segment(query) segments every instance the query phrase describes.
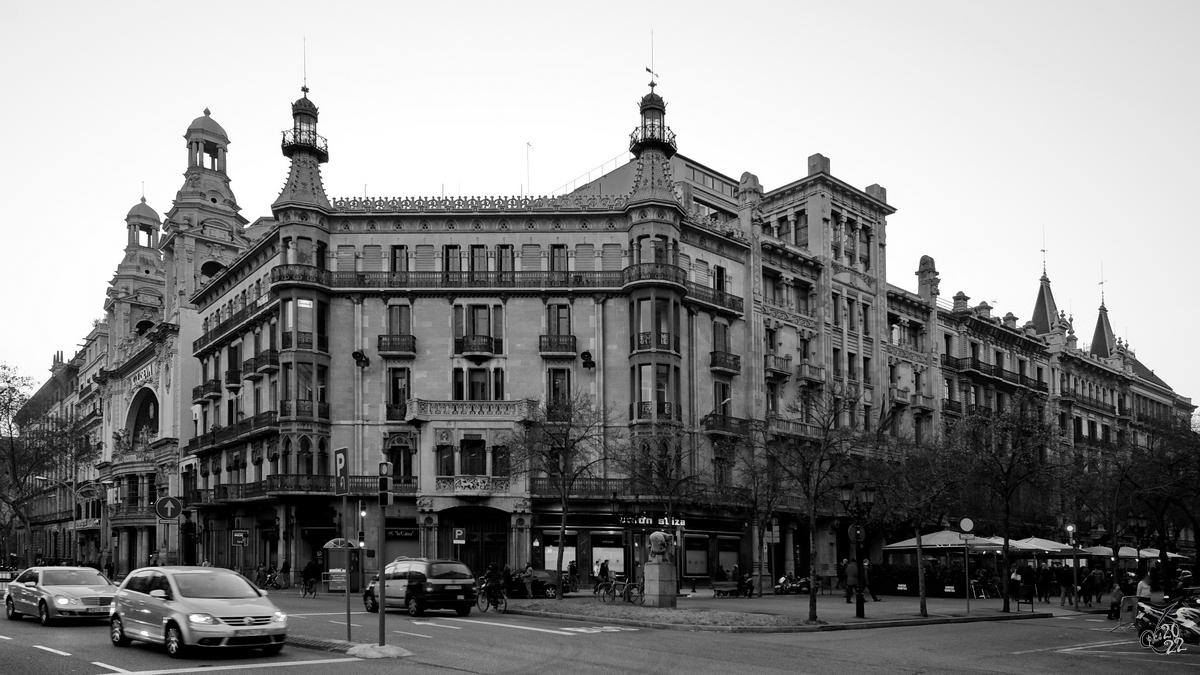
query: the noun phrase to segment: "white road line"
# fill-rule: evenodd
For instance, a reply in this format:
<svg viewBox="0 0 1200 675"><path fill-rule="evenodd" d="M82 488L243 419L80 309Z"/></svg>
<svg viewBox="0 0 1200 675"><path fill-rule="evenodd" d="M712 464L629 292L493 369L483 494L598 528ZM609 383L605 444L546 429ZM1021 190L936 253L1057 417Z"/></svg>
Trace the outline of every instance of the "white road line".
<svg viewBox="0 0 1200 675"><path fill-rule="evenodd" d="M1086 619L1086 621L1095 622L1105 622L1105 620L1095 619Z"/></svg>
<svg viewBox="0 0 1200 675"><path fill-rule="evenodd" d="M0 635L0 639L7 640L12 640L13 638L5 636Z"/></svg>
<svg viewBox="0 0 1200 675"><path fill-rule="evenodd" d="M448 618L447 620L506 628L534 631L560 635L577 636L577 633L561 630L553 630L513 624L457 618Z"/></svg>
<svg viewBox="0 0 1200 675"><path fill-rule="evenodd" d="M47 647L38 645L31 645L35 648L41 649L49 652L64 656L71 656L70 653Z"/></svg>
<svg viewBox="0 0 1200 675"><path fill-rule="evenodd" d="M233 670L238 670L323 664L330 664L356 662L361 659L349 657L320 660L298 661L270 663L240 664L224 666L205 666L186 668L139 671L127 671L133 675L173 675L185 673L194 673Z"/></svg>
<svg viewBox="0 0 1200 675"><path fill-rule="evenodd" d="M461 630L463 628L455 626L451 626L430 622L411 621L412 624L417 625L423 625Z"/></svg>
<svg viewBox="0 0 1200 675"><path fill-rule="evenodd" d="M1100 642L1084 643L1074 645L1049 647L1022 651L1012 652L1009 654L1017 655L1049 651L1057 651L1072 648L1081 648L1105 646L1132 642L1130 638L1124 640L1120 640Z"/></svg>
<svg viewBox="0 0 1200 675"><path fill-rule="evenodd" d="M1072 652L1106 646L1125 645L1127 646L1137 641L1128 639L1103 643L1062 648L1056 651L1061 653Z"/></svg>
<svg viewBox="0 0 1200 675"><path fill-rule="evenodd" d="M403 631L393 630L392 632L400 634L418 637L423 638L427 638L432 639L432 636L414 633L407 632Z"/></svg>
<svg viewBox="0 0 1200 675"><path fill-rule="evenodd" d="M92 662L92 664L101 667L109 669L115 672L126 673L131 671L114 666L110 665L100 662Z"/></svg>
<svg viewBox="0 0 1200 675"><path fill-rule="evenodd" d="M308 612L302 613L289 613L288 616L308 617L338 615L344 616L348 613L344 611L332 612L312 613ZM363 615L368 613L364 611L357 612L350 612L351 615Z"/></svg>
<svg viewBox="0 0 1200 675"><path fill-rule="evenodd" d="M332 621L332 620L328 622L331 623L339 625L346 625L346 621ZM360 625L351 623L350 625L354 627L361 627Z"/></svg>

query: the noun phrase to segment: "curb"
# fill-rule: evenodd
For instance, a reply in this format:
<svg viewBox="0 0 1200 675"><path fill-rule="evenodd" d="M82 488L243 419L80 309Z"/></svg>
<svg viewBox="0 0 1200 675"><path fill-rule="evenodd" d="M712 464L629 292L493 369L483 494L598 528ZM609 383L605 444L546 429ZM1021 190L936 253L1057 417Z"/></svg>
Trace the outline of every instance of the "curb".
<svg viewBox="0 0 1200 675"><path fill-rule="evenodd" d="M350 649L364 643L355 643L342 640L319 638L300 635L288 635L286 642L287 646L327 652L343 653L348 653Z"/></svg>
<svg viewBox="0 0 1200 675"><path fill-rule="evenodd" d="M934 625L1052 618L1054 614L1041 612L1004 614L993 616L935 617L924 618L866 621L859 623L848 623L778 626L718 626L683 624L672 624L631 619L574 615L562 613L515 609L508 609L506 613L555 619L640 627L653 629L692 632L753 633L800 633Z"/></svg>

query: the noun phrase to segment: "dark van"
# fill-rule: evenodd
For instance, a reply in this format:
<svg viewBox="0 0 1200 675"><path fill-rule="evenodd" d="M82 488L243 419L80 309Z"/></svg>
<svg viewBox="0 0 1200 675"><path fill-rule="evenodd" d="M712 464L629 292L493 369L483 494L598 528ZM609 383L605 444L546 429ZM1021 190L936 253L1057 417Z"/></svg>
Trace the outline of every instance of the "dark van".
<svg viewBox="0 0 1200 675"><path fill-rule="evenodd" d="M383 576L386 584L386 608L404 607L411 617L421 616L425 610L454 609L460 617L468 615L476 601L477 590L474 576L466 565L457 560L401 557L386 565ZM379 607L376 595L377 576L363 593L364 603L368 611L377 612Z"/></svg>

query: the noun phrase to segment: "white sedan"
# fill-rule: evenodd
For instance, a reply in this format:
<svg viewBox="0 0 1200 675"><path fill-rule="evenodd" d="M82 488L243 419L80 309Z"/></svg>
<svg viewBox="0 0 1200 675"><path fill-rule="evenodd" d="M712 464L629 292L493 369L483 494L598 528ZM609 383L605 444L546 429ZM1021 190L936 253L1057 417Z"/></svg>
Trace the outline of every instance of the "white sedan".
<svg viewBox="0 0 1200 675"><path fill-rule="evenodd" d="M5 598L6 617L10 620L18 620L24 615L36 615L43 626L61 618L90 618L107 620L117 588L99 571L86 567L32 567L21 573L16 579L9 583Z"/></svg>

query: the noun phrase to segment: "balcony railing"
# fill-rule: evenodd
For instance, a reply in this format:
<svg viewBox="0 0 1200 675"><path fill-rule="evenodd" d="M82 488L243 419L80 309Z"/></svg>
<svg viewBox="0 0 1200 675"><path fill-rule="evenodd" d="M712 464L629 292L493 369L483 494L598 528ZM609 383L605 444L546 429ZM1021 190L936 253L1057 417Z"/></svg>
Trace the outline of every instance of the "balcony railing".
<svg viewBox="0 0 1200 675"><path fill-rule="evenodd" d="M903 405L909 405L911 402L911 391L907 388L903 388L893 385L889 387L889 397L894 404Z"/></svg>
<svg viewBox="0 0 1200 675"><path fill-rule="evenodd" d="M509 493L511 482L509 477L478 475L470 475L468 476L457 476L437 477L435 483L435 491L440 492L449 492L461 494Z"/></svg>
<svg viewBox="0 0 1200 675"><path fill-rule="evenodd" d="M404 421L407 416L407 405L403 403L399 404L386 404L386 419L389 421Z"/></svg>
<svg viewBox="0 0 1200 675"><path fill-rule="evenodd" d="M686 288L687 276L683 269L675 265L667 263L638 263L627 267L622 271L624 286L641 282L669 282Z"/></svg>
<svg viewBox="0 0 1200 675"><path fill-rule="evenodd" d="M281 146L285 153L290 157L293 150L298 147L304 147L313 149L323 158L328 159L328 152L327 141L324 137L309 129L294 128L282 131L282 137Z"/></svg>
<svg viewBox="0 0 1200 675"><path fill-rule="evenodd" d="M961 401L946 399L942 399L942 410L945 412L960 414L963 412L963 406Z"/></svg>
<svg viewBox="0 0 1200 675"><path fill-rule="evenodd" d="M267 481L241 484L224 484L214 487L214 497L216 501L244 501L267 498Z"/></svg>
<svg viewBox="0 0 1200 675"><path fill-rule="evenodd" d="M915 408L926 410L934 410L934 400L932 396L920 394L916 394L912 396L912 401L911 405Z"/></svg>
<svg viewBox="0 0 1200 675"><path fill-rule="evenodd" d="M518 288L539 289L546 288L619 289L625 284L621 271L574 271L570 272L550 271L425 271L399 272L331 272L309 265L281 265L272 269L271 283L299 282L338 288L383 288L432 289L487 288L491 289Z"/></svg>
<svg viewBox="0 0 1200 675"><path fill-rule="evenodd" d="M326 402L317 402L306 400L300 400L294 401L286 400L280 402L280 417L308 418L329 419L329 404Z"/></svg>
<svg viewBox="0 0 1200 675"><path fill-rule="evenodd" d="M792 355L781 356L774 354L766 354L764 357L764 367L767 377L772 378L788 379L792 371Z"/></svg>
<svg viewBox="0 0 1200 675"><path fill-rule="evenodd" d="M687 297L692 299L739 313L743 313L743 298L701 285L694 282L688 281L686 285L687 289Z"/></svg>
<svg viewBox="0 0 1200 675"><path fill-rule="evenodd" d="M682 405L673 405L668 402L642 401L630 404L630 420L648 420L656 418L662 420L682 420Z"/></svg>
<svg viewBox="0 0 1200 675"><path fill-rule="evenodd" d="M539 335L539 350L542 355L556 355L569 354L574 357L576 351L576 336L572 335Z"/></svg>
<svg viewBox="0 0 1200 675"><path fill-rule="evenodd" d="M279 351L272 349L261 352L254 357L254 370L260 373L271 373L276 372L279 368Z"/></svg>
<svg viewBox="0 0 1200 675"><path fill-rule="evenodd" d="M579 477L570 486L570 496L598 497L606 499L611 499L613 495L623 496L631 494L631 480L624 478ZM557 478L533 477L530 481L530 491L532 495L541 497L558 496L561 492L562 483Z"/></svg>
<svg viewBox="0 0 1200 675"><path fill-rule="evenodd" d="M231 369L225 371L224 381L227 389L240 389L242 385L242 375L240 370Z"/></svg>
<svg viewBox="0 0 1200 675"><path fill-rule="evenodd" d="M270 296L265 294L255 299L247 301L246 306L236 312L210 329L202 336L193 342L193 352L197 352L204 348L263 310L271 306Z"/></svg>
<svg viewBox="0 0 1200 675"><path fill-rule="evenodd" d="M670 128L660 124L653 124L651 125L643 125L636 127L630 136L630 151L634 152L647 142L655 141L663 143L669 146L673 149L677 149L675 135Z"/></svg>
<svg viewBox="0 0 1200 675"><path fill-rule="evenodd" d="M382 356L406 356L415 357L416 353L416 339L414 335L398 334L384 334L378 336L377 343L377 349Z"/></svg>
<svg viewBox="0 0 1200 675"><path fill-rule="evenodd" d="M406 401L409 419L424 422L435 420L458 420L470 417L480 417L513 421L534 420L537 415L537 401L530 399L511 401L447 401L415 399Z"/></svg>
<svg viewBox="0 0 1200 675"><path fill-rule="evenodd" d="M736 435L745 435L748 433L749 425L747 420L726 415L713 413L705 416L701 420L701 426L705 431L722 433Z"/></svg>
<svg viewBox="0 0 1200 675"><path fill-rule="evenodd" d="M206 489L196 489L186 490L183 501L187 506L213 504L216 502L213 489L210 488Z"/></svg>
<svg viewBox="0 0 1200 675"><path fill-rule="evenodd" d="M111 514L111 520L156 519L157 517L153 506L141 506L122 504L117 504Z"/></svg>
<svg viewBox="0 0 1200 675"><path fill-rule="evenodd" d="M740 374L741 370L741 359L740 355L722 351L712 351L710 354L710 370L717 372L722 372L734 375Z"/></svg>
<svg viewBox="0 0 1200 675"><path fill-rule="evenodd" d="M264 411L251 417L245 418L229 426L216 428L192 438L188 444L188 452L195 452L226 443L239 439L248 439L278 429L278 415L276 411Z"/></svg>
<svg viewBox="0 0 1200 675"><path fill-rule="evenodd" d="M1116 414L1116 405L1106 402L1099 398L1085 395L1077 395L1076 399L1076 403L1080 405L1084 405L1092 408L1098 410L1112 414Z"/></svg>
<svg viewBox="0 0 1200 675"><path fill-rule="evenodd" d="M821 434L819 427L813 424L801 422L773 415L768 415L768 429L771 433L776 434L796 436L804 438L819 438Z"/></svg>
<svg viewBox="0 0 1200 675"><path fill-rule="evenodd" d="M334 477L326 475L298 474L276 474L267 477L265 490L268 494L289 493L332 495L334 488ZM376 494L378 490L378 476L349 476L349 487L350 493L356 495ZM394 488L393 492L402 492Z"/></svg>
<svg viewBox="0 0 1200 675"><path fill-rule="evenodd" d="M663 332L643 332L630 335L631 347L631 351L644 351L648 350L681 352L679 346L680 342L678 336L673 336L669 333Z"/></svg>
<svg viewBox="0 0 1200 675"><path fill-rule="evenodd" d="M455 347L455 354L466 355L492 355L497 353L501 353L503 341L504 340L485 335L469 335L455 338L454 349Z"/></svg>
<svg viewBox="0 0 1200 675"><path fill-rule="evenodd" d="M825 382L824 367L815 365L808 363L802 363L797 366L797 376L801 379L813 383L820 384Z"/></svg>
<svg viewBox="0 0 1200 675"><path fill-rule="evenodd" d="M242 361L242 376L245 380L254 381L261 379L264 375L257 372L255 368L255 357L252 356Z"/></svg>
<svg viewBox="0 0 1200 675"><path fill-rule="evenodd" d="M220 398L221 394L221 385L220 380L214 378L206 381L199 385L193 387L193 402L199 402L209 398Z"/></svg>

